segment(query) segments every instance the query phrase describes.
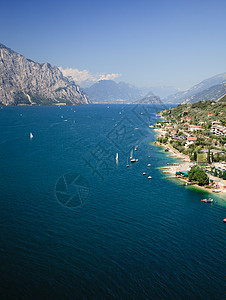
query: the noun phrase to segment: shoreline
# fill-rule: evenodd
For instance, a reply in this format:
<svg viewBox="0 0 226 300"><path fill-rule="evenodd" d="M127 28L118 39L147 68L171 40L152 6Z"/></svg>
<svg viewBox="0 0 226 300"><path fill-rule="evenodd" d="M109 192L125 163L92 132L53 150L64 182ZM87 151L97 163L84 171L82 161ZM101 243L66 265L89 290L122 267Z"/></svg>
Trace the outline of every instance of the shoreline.
<svg viewBox="0 0 226 300"><path fill-rule="evenodd" d="M191 167L195 165L195 163L190 161L190 157L186 155L181 153L177 150L172 147L169 143L165 144L161 144L157 141L152 143L154 145L168 150L167 152L163 151L162 152L166 153L170 153L169 157L174 157L178 159L182 160L182 162L175 165L168 165L160 168L162 171L162 173L173 175L172 177L168 177L168 179L175 179L181 182L184 182L186 187L194 187L200 190L204 191L208 193L220 195L224 195L226 194L226 190L224 191L222 190L218 191L217 189L207 188L208 187L197 185L199 184L189 182L186 178L183 178L176 175L176 172L182 171L186 171ZM215 180L221 182L223 182L226 186L226 180L220 179L222 178L215 177L212 175L208 174L209 179ZM156 129L152 129L156 132L156 137L158 137L162 134L164 136L166 132L155 128Z"/></svg>

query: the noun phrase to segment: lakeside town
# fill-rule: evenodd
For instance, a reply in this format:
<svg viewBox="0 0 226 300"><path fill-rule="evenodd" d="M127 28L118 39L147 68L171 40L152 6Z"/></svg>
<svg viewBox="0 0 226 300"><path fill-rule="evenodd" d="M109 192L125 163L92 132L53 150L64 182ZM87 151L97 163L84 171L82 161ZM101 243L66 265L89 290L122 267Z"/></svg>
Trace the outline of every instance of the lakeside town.
<svg viewBox="0 0 226 300"><path fill-rule="evenodd" d="M226 95L218 101L202 101L192 104L183 104L169 109L165 109L157 114L163 119L154 125L154 129L157 133L157 141L153 143L159 146L164 147L164 151L170 153L170 155L181 159L184 162L179 164L176 163L162 167L162 172L170 174L174 177L182 180L184 185L195 185L210 192L221 193L226 193L226 154L225 150L226 144Z"/></svg>

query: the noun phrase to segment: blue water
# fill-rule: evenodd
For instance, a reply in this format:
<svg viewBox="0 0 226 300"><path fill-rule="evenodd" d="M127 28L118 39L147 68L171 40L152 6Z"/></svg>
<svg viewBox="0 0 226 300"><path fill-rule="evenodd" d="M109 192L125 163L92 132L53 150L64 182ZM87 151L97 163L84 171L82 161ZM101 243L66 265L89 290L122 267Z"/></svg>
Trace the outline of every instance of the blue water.
<svg viewBox="0 0 226 300"><path fill-rule="evenodd" d="M204 204L199 200L209 194L184 187L166 178L158 168L174 160L150 144L154 139L154 132L146 126L156 121L156 106L146 115L142 111L143 107L112 105L91 105L87 106L45 107L13 107L0 109L0 175L0 299L7 299L223 299L225 295L225 237L226 225L221 220L226 217L225 205L226 199L215 196L213 204ZM130 149L136 145L140 146L133 155L140 160L126 169ZM114 157L118 151L119 160L117 165ZM34 139L28 138L31 131ZM151 180L146 179L148 175L152 176ZM141 175L145 171L147 176Z"/></svg>

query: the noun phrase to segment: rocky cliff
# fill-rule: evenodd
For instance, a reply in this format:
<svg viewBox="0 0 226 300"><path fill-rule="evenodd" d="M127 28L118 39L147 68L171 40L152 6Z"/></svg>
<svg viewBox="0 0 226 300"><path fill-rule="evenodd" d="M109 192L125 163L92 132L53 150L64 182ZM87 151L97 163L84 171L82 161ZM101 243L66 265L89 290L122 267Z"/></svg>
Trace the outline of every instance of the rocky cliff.
<svg viewBox="0 0 226 300"><path fill-rule="evenodd" d="M81 88L62 74L58 68L47 63L41 64L28 59L1 44L0 45L0 105L20 105L24 104L31 105L50 105L63 103L66 104L89 104L88 98Z"/></svg>

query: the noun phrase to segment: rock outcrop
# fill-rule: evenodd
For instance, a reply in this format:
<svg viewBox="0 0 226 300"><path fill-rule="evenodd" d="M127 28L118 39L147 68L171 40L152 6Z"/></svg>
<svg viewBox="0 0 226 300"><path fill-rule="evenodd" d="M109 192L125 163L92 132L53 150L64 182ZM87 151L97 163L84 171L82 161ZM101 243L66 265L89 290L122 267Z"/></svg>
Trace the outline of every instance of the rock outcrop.
<svg viewBox="0 0 226 300"><path fill-rule="evenodd" d="M41 64L28 59L1 44L0 45L0 105L55 105L62 103L65 104L88 104L89 102L87 95L83 91L75 82L64 76L58 68L48 63Z"/></svg>

